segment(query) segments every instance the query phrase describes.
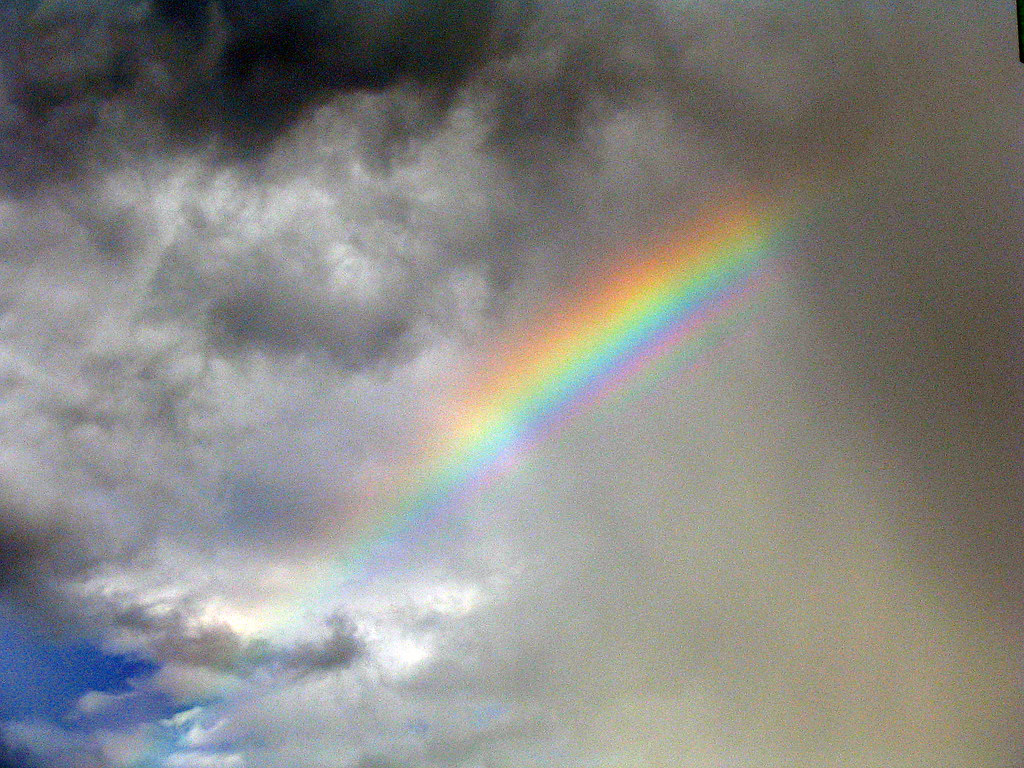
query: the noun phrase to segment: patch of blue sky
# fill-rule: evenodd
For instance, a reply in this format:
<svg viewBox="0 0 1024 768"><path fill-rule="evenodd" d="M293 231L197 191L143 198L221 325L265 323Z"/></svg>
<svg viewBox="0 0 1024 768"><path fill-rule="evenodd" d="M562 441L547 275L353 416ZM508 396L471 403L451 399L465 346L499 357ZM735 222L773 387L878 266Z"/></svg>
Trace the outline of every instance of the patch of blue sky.
<svg viewBox="0 0 1024 768"><path fill-rule="evenodd" d="M131 690L130 681L143 679L155 673L159 667L153 660L135 656L105 653L91 639L79 637L53 637L34 627L30 621L8 604L0 602L0 720L35 718L50 720L62 719L71 711L80 697L88 692L121 693ZM159 702L151 702L151 706L160 707Z"/></svg>

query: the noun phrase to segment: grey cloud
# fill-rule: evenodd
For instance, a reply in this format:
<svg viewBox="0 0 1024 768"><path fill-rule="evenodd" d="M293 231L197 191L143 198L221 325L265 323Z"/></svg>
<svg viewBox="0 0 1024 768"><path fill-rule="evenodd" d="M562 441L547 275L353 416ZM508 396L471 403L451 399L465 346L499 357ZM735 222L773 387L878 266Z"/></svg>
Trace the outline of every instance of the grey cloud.
<svg viewBox="0 0 1024 768"><path fill-rule="evenodd" d="M1016 360L1020 318L1015 164L1001 154L1013 141L1016 60L994 14L939 21L939 8L866 10L764 2L735 9L711 3L553 5L533 9L517 40L456 55L450 69L415 57L434 29L371 78L369 42L350 69L333 37L322 51L265 47L236 3L197 46L186 39L209 21L201 4L162 7L173 34L95 14L25 29L25 49L5 51L4 155L10 196L0 212L4 439L33 471L4 468L4 577L16 585L41 572L94 632L165 662L160 684L183 698L220 687L247 651L265 655L218 735L175 760L230 760L238 747L252 766L593 764L599 758L673 767L731 761L794 765L891 758L894 743L947 765L996 765L1013 750L1013 640L1007 626L1019 600ZM260 645L222 618L297 592L345 540L344 515L365 481L402 462L434 397L504 326L630 240L747 185L789 192L793 175L824 205L798 238L768 325L695 378L665 383L638 407L591 417L437 536L407 550L402 567L346 584L333 607L355 623L311 627L298 642ZM394 607L412 571L473 579L483 602L460 613ZM280 109L271 104L319 56L325 68ZM209 146L217 137L260 151L238 163ZM474 713L497 702L504 713L483 724Z"/></svg>
<svg viewBox="0 0 1024 768"><path fill-rule="evenodd" d="M360 311L341 306L332 307L332 297L318 288L301 289L285 285L268 285L265 280L250 280L231 286L213 301L209 312L215 338L220 337L228 345L265 347L271 351L326 353L337 359L344 366L361 367L384 353L406 329L405 322L397 313L398 305L388 309L396 316L375 316L373 312ZM266 274L257 263L253 272Z"/></svg>
<svg viewBox="0 0 1024 768"><path fill-rule="evenodd" d="M0 450L0 592L52 606L56 596L53 589L57 583L76 577L109 558L118 556L127 543L129 533L125 531L109 536L103 536L109 523L117 520L118 514L101 500L87 498L82 494L62 495L62 483L29 452L4 446Z"/></svg>
<svg viewBox="0 0 1024 768"><path fill-rule="evenodd" d="M189 615L185 606L178 607L134 605L123 608L112 617L111 629L142 641L144 650L156 658L172 662L221 669L226 669L237 663L246 645L227 625L199 623L193 615Z"/></svg>
<svg viewBox="0 0 1024 768"><path fill-rule="evenodd" d="M116 732L128 732L142 724L149 724L157 721L164 716L172 700L167 692L152 687L145 680L130 680L131 688L125 692L113 694L91 691L80 697L75 708L64 718L80 735L91 731Z"/></svg>
<svg viewBox="0 0 1024 768"><path fill-rule="evenodd" d="M1017 95L1016 74L1000 63L981 84L971 74L987 44L1007 52L1011 46L983 26L996 24L987 18L963 32L964 54L943 59L941 83L917 61L885 128L895 146L879 150L862 173L853 176L847 189L822 193L825 199L842 207L843 219L826 215L801 239L816 256L800 266L801 297L821 323L806 339L815 352L813 369L804 369L810 396L830 413L846 407L862 415L906 474L908 515L920 553L954 572L972 572L988 589L1015 593L1022 581L1016 553L1021 550L1021 478L1016 469L1020 450L1022 383L1019 373L1024 309L1020 297L1020 208L1015 190L1021 162L1003 151Z"/></svg>
<svg viewBox="0 0 1024 768"><path fill-rule="evenodd" d="M4 586L8 586L6 572L25 568L46 555L54 555L63 533L60 522L62 516L56 507L59 502L52 498L40 497L37 488L39 483L38 470L21 462L9 452L4 458L5 471L0 493L0 513L3 523L2 567L5 573Z"/></svg>
<svg viewBox="0 0 1024 768"><path fill-rule="evenodd" d="M33 429L31 460L63 469L52 493L60 497L99 493L109 500L110 520L93 520L113 538L140 541L144 531L216 528L231 453L248 429L272 426L282 409L294 414L299 431L316 423L322 412L312 395L341 384L352 368L361 368L379 357L378 342L415 319L421 324L427 301L410 302L407 269L391 249L406 242L387 232L366 234L350 244L342 240L306 243L306 251L289 247L289 234L280 235L275 258L263 263L246 253L253 235L235 231L242 245L229 244L227 269L203 261L202 233L164 234L159 221L146 227L148 182L129 178L115 194L98 182L90 190L91 200L68 215L54 207L58 226L51 235L19 202L7 208L12 243L26 252L15 254L5 287L9 301L3 327L11 354L4 358L12 444ZM123 215L126 204L142 206L130 214L131 259L106 262L78 223ZM260 225L244 211L240 221L228 219L230 226ZM364 392L362 405L373 409L376 394ZM224 316L229 320L235 339L224 339ZM294 369L291 381L278 380L282 367ZM395 350L407 362L416 347ZM307 440L311 457L323 449ZM444 305L428 309L441 317ZM166 513L168 506L177 507L175 518ZM242 404L242 393L257 407ZM252 311L240 318L240 306ZM435 294L446 302L459 299Z"/></svg>
<svg viewBox="0 0 1024 768"><path fill-rule="evenodd" d="M168 668L184 668L193 675L262 676L284 673L288 675L313 675L349 667L364 654L364 645L357 627L342 614L333 614L313 623L305 622L303 635L287 641L271 636L241 634L226 621L217 619L216 602L209 602L219 587L208 579L206 584L171 569L146 574L141 569L132 576L135 583L119 593L102 587L84 592L88 607L80 618L100 627L114 647L157 659ZM154 679L136 683L136 699L161 702L166 696L179 697L174 679L162 684L159 674ZM198 571L208 571L194 555L190 566ZM265 553L260 556L268 563L274 563L272 554Z"/></svg>
<svg viewBox="0 0 1024 768"><path fill-rule="evenodd" d="M331 616L323 623L327 634L317 640L302 641L294 645L271 652L271 658L276 660L284 669L301 674L314 674L340 668L348 667L361 656L364 650L355 627L350 621L340 616Z"/></svg>
<svg viewBox="0 0 1024 768"><path fill-rule="evenodd" d="M527 10L518 4L483 0L457 4L366 4L210 2L156 3L152 11L136 3L87 3L74 8L57 4L11 11L12 27L5 58L6 100L2 134L5 147L4 180L23 193L42 183L86 174L91 164L131 149L146 151L156 141L157 152L216 139L236 157L262 151L297 118L338 91L377 89L408 81L433 87L441 104L473 69L510 45Z"/></svg>
<svg viewBox="0 0 1024 768"><path fill-rule="evenodd" d="M354 634L354 628L342 618L336 617L329 623L330 633L322 642L301 644L289 650L285 658L285 666L289 668L313 672L320 670L328 670L338 667L347 667L359 655L360 645Z"/></svg>
<svg viewBox="0 0 1024 768"><path fill-rule="evenodd" d="M246 4L189 3L158 6L154 18L144 19L142 7L44 12L19 25L8 58L7 151L11 184L84 173L130 154L174 152L183 139L207 146L214 137L264 153L287 131L341 94L434 82L437 88L412 115L386 114L372 157L386 167L410 138L438 131L464 85L484 84L498 102L491 144L521 155L520 171L535 165L530 159L559 153L605 113L667 96L678 120L704 128L709 141L722 143L749 168L770 169L744 148L766 143L789 155L787 163L829 146L832 153L864 130L884 93L879 65L887 49L885 28L856 9L823 13L809 8L758 11L749 25L708 5L584 3L577 7L482 1L417 7L398 2L373 10L358 4ZM740 71L718 52L742 46L750 64Z"/></svg>
<svg viewBox="0 0 1024 768"><path fill-rule="evenodd" d="M87 736L40 721L11 721L0 724L0 765L11 768L22 765L26 768L50 768L59 765L69 768L104 768L107 764L96 744Z"/></svg>

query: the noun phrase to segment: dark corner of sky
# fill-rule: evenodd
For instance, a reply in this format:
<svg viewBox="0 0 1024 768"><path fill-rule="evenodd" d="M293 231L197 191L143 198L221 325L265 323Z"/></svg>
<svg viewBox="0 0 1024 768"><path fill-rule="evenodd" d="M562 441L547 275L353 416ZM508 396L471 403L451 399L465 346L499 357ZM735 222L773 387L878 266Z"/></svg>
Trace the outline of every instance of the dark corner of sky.
<svg viewBox="0 0 1024 768"><path fill-rule="evenodd" d="M525 15L530 0L222 0L0 0L0 83L22 133L4 138L0 148L0 182L23 195L88 172L85 148L106 140L120 148L152 144L157 133L166 150L201 148L242 164L258 163L299 119L340 92L370 92L406 82L431 94L438 107L447 105L462 82L518 38L516 19ZM137 120L116 138L95 135L106 124L98 109L103 103L127 104ZM46 142L26 141L40 131L46 132Z"/></svg>
<svg viewBox="0 0 1024 768"><path fill-rule="evenodd" d="M203 139L208 132L216 132L230 148L250 155L262 151L308 107L338 91L380 89L404 81L437 88L439 94L447 93L490 53L498 0L340 0L155 0L148 20L149 30L170 31L180 47L207 61L208 71L192 88L194 95L183 112L182 131L196 130Z"/></svg>

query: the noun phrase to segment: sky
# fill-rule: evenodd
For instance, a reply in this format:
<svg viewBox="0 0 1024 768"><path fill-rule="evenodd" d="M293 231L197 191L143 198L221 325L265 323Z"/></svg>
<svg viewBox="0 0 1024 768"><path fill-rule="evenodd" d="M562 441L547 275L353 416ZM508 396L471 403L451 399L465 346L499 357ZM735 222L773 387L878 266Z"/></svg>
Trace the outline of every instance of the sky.
<svg viewBox="0 0 1024 768"><path fill-rule="evenodd" d="M152 0L0 0L0 767L34 768L1022 768L1024 764L1024 487L1021 462L1024 371L1024 80L1012 7L1002 2L611 0Z"/></svg>

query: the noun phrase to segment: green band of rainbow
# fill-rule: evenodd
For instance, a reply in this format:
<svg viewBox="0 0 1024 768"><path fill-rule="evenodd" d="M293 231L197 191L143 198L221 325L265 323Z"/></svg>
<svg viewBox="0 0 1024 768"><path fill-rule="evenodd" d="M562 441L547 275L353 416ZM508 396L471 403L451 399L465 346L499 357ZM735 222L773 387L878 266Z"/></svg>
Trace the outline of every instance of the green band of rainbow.
<svg viewBox="0 0 1024 768"><path fill-rule="evenodd" d="M660 360L670 357L683 365L723 344L768 279L771 255L775 252L783 222L782 207L748 202L694 226L640 256L620 258L613 267L581 289L559 296L549 309L526 328L510 334L476 381L453 402L422 462L423 470L403 483L390 501L357 514L359 532L336 562L331 574L314 590L321 594L357 570L386 556L408 538L416 538L460 508L466 500L504 472L535 443L550 436L578 414L586 412Z"/></svg>
<svg viewBox="0 0 1024 768"><path fill-rule="evenodd" d="M585 413L646 372L685 369L719 349L746 325L755 299L770 282L772 261L787 220L781 206L749 199L699 222L640 255L623 257L588 285L562 295L526 328L510 333L474 382L456 397L422 455L421 470L398 479L393 492L361 509L342 511L349 542L332 562L267 629L268 640L280 639L301 612L328 605L346 579L366 569L387 567L405 543L417 540L464 508L466 502L510 468L532 446L554 434L577 415ZM140 765L154 765L174 748L164 739ZM262 652L253 651L237 664L240 674L262 660Z"/></svg>

